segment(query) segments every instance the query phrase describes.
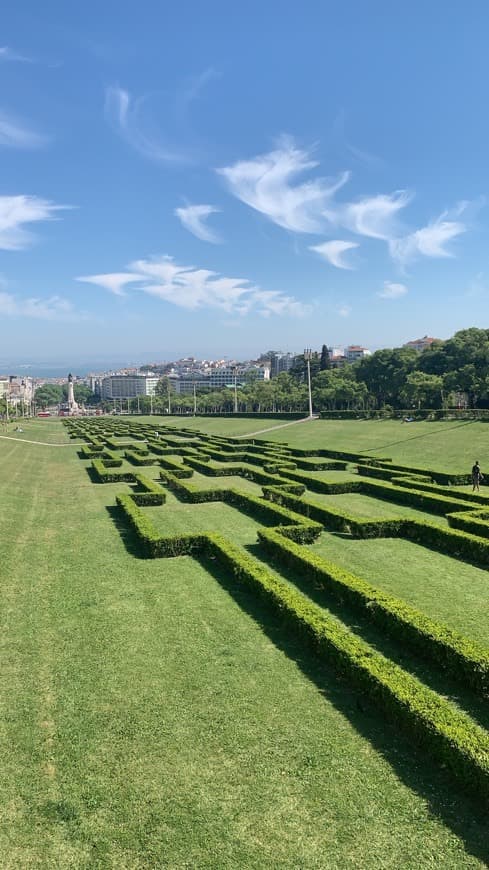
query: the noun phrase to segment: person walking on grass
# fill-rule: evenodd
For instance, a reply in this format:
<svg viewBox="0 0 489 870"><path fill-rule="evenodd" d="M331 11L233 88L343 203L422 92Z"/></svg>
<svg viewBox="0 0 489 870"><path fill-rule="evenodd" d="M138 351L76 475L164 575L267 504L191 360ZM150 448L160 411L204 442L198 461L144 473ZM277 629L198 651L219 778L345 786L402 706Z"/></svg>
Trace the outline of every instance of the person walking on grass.
<svg viewBox="0 0 489 870"><path fill-rule="evenodd" d="M473 488L472 492L476 491L479 492L479 487L480 481L484 479L478 462L477 460L472 468L472 478Z"/></svg>

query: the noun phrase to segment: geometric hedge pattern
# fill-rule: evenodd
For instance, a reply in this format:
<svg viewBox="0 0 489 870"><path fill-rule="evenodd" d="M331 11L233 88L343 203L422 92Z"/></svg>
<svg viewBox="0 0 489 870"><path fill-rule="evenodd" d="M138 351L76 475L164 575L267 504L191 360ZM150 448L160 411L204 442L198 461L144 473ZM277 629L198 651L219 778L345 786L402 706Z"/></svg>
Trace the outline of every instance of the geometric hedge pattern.
<svg viewBox="0 0 489 870"><path fill-rule="evenodd" d="M131 530L140 558L168 558L189 555L203 563L210 573L224 570L229 582L245 585L268 607L280 614L285 632L293 632L357 691L360 703L373 703L394 726L402 737L429 754L432 763L447 767L457 784L486 802L489 798L489 732L485 729L489 688L489 650L364 580L321 558L307 546L326 530L358 538L400 538L484 568L489 565L489 495L457 491L453 486L469 482L466 474L396 466L386 457L373 460L362 455L325 449L305 450L264 440L212 436L185 428L169 428L120 419L65 420L70 436L82 440L79 454L95 484L114 484L114 500L124 524ZM221 502L257 523L257 539L253 552L226 536L226 529L205 528L196 532L163 533L170 492L177 501L191 505ZM432 515L432 521L407 516L363 518L314 499L315 494L358 493ZM226 478L242 480L241 486L226 486ZM338 480L319 473L338 471ZM154 522L156 508L162 519L161 523Z"/></svg>

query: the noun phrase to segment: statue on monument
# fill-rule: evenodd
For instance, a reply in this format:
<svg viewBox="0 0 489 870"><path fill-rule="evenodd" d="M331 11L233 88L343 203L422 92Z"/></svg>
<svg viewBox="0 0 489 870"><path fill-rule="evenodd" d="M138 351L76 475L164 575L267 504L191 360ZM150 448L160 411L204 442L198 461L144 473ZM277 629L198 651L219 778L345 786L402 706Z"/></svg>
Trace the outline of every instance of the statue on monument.
<svg viewBox="0 0 489 870"><path fill-rule="evenodd" d="M70 414L75 414L79 411L79 407L75 400L74 395L73 377L71 373L69 373L68 378L68 397L67 402Z"/></svg>

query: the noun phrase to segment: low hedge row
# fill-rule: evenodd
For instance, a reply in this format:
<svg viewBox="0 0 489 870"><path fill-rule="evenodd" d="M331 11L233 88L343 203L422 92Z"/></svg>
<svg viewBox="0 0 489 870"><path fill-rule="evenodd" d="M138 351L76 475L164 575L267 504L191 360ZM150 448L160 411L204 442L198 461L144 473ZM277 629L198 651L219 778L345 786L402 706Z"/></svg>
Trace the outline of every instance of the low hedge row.
<svg viewBox="0 0 489 870"><path fill-rule="evenodd" d="M458 512L447 515L447 519L451 527L460 530L485 538L489 538L489 511L487 509L464 512Z"/></svg>
<svg viewBox="0 0 489 870"><path fill-rule="evenodd" d="M426 522L403 520L401 536L406 539L435 550L446 555L482 566L489 566L489 540L465 531L459 531L455 529L442 527Z"/></svg>
<svg viewBox="0 0 489 870"><path fill-rule="evenodd" d="M302 638L320 655L356 685L377 707L381 707L395 725L427 748L431 756L453 773L463 785L485 799L489 798L489 735L462 712L455 709L444 699L377 652L368 644L284 581L264 568L251 557L217 534L209 534L207 538L204 553L224 566L230 574L256 592Z"/></svg>
<svg viewBox="0 0 489 870"><path fill-rule="evenodd" d="M111 471L106 468L101 460L94 459L91 464L94 475L97 481L103 483L126 482L134 482L135 478L134 473L130 472L123 472Z"/></svg>
<svg viewBox="0 0 489 870"><path fill-rule="evenodd" d="M202 550L205 544L205 536L195 535L161 536L148 518L135 502L132 495L122 494L116 496L117 503L123 512L130 525L136 533L141 549L141 554L147 558L170 557L194 554Z"/></svg>
<svg viewBox="0 0 489 870"><path fill-rule="evenodd" d="M304 521L303 517L284 506L266 500L246 492L232 489L222 491L226 494L223 499L226 503L235 507L261 521L268 522L280 527L281 533L299 543L312 543L320 535L322 528L320 523L308 519Z"/></svg>
<svg viewBox="0 0 489 870"><path fill-rule="evenodd" d="M137 488L132 494L133 501L139 506L161 505L166 502L166 494L162 488L154 481L140 473L135 473L134 476Z"/></svg>
<svg viewBox="0 0 489 870"><path fill-rule="evenodd" d="M362 483L361 479L357 480L341 481L333 481L329 482L313 477L309 474L303 471L287 469L281 466L281 476L287 478L303 483L304 486L311 491L326 494L342 494L362 491Z"/></svg>
<svg viewBox="0 0 489 870"><path fill-rule="evenodd" d="M462 635L431 619L405 602L374 587L362 579L347 572L335 565L283 538L273 528L257 532L259 541L268 554L280 564L297 570L300 576L317 585L340 601L346 601L370 621L380 626L382 630L403 644L407 644L416 652L439 665L453 677L464 684L469 684L479 695L486 696L489 692L489 654L486 650Z"/></svg>
<svg viewBox="0 0 489 870"><path fill-rule="evenodd" d="M106 468L117 467L122 466L123 460L113 452L105 448L101 455L103 464Z"/></svg>
<svg viewBox="0 0 489 870"><path fill-rule="evenodd" d="M298 498L293 494L286 492L283 487L263 487L264 498L278 504L283 505L295 512L313 519L329 531L349 533L358 538L389 537L397 537L404 522L404 519L375 519L361 518L353 516L336 508L319 505L306 499Z"/></svg>
<svg viewBox="0 0 489 870"><path fill-rule="evenodd" d="M154 456L150 456L140 455L139 453L132 450L126 450L124 453L125 458L134 465L141 466L148 466L157 464L158 460Z"/></svg>
<svg viewBox="0 0 489 870"><path fill-rule="evenodd" d="M442 472L424 468L419 468L397 464L393 464L389 462L389 467L396 471L399 471L408 474L417 474L430 477L436 483L442 485L465 485L471 483L471 477L470 473L460 472ZM385 460L375 460L381 466L385 465Z"/></svg>
<svg viewBox="0 0 489 870"><path fill-rule="evenodd" d="M178 463L165 457L160 457L157 461L162 468L171 472L176 478L189 478L193 476L193 469L187 465Z"/></svg>
<svg viewBox="0 0 489 870"><path fill-rule="evenodd" d="M401 477L392 477L392 484L403 487L410 487L415 479L417 489L445 496L454 499L489 507L489 495L485 495L475 492L460 491L452 487L447 487L431 483L427 483L411 476L404 475Z"/></svg>
<svg viewBox="0 0 489 870"><path fill-rule="evenodd" d="M443 516L460 508L464 503L445 495L440 495L422 490L390 484L372 480L361 480L359 491L367 495L373 495L378 498L398 504L405 504L423 511L438 514Z"/></svg>
<svg viewBox="0 0 489 870"><path fill-rule="evenodd" d="M227 490L215 489L202 490L185 481L174 473L162 468L160 472L160 477L167 485L174 492L185 501L193 503L203 503L213 501L224 501L223 494Z"/></svg>

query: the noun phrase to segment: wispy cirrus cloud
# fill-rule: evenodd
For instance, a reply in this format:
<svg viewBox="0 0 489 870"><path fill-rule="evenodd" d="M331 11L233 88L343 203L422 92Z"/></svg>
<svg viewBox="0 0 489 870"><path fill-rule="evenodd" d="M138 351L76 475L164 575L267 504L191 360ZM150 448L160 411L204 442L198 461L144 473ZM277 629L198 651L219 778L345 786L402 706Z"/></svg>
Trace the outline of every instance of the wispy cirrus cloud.
<svg viewBox="0 0 489 870"><path fill-rule="evenodd" d="M35 236L25 228L26 224L56 219L58 212L70 207L57 205L48 200L34 196L22 195L0 196L0 249L7 250L22 250L34 242Z"/></svg>
<svg viewBox="0 0 489 870"><path fill-rule="evenodd" d="M336 306L336 310L337 314L341 317L346 318L351 314L352 308L349 304L344 303Z"/></svg>
<svg viewBox="0 0 489 870"><path fill-rule="evenodd" d="M87 315L77 312L70 301L57 295L44 298L33 297L23 298L0 290L0 316L21 317L50 321L74 321L86 319Z"/></svg>
<svg viewBox="0 0 489 870"><path fill-rule="evenodd" d="M378 296L385 299L396 299L402 297L408 293L408 288L404 284L385 281L382 290L377 293Z"/></svg>
<svg viewBox="0 0 489 870"><path fill-rule="evenodd" d="M116 86L106 88L105 105L105 116L107 120L120 136L133 148L144 156L152 160L165 163L175 164L188 162L188 157L183 150L179 150L168 145L162 137L156 137L145 132L144 128L143 109L147 101L148 97L140 97L134 100L128 91Z"/></svg>
<svg viewBox="0 0 489 870"><path fill-rule="evenodd" d="M239 161L233 165L216 170L225 180L230 191L241 201L263 214L273 222L288 230L303 233L320 233L324 225L324 213L333 196L349 179L349 172L342 172L334 179L318 178L300 183L294 183L297 176L318 166L317 161L313 160L308 152L295 146L291 139L283 138L275 150L252 159Z"/></svg>
<svg viewBox="0 0 489 870"><path fill-rule="evenodd" d="M87 283L104 288L114 295L119 296L126 296L125 287L129 284L141 281L141 275L132 273L123 272L121 273L116 273L102 274L90 276L81 276L76 278L77 281Z"/></svg>
<svg viewBox="0 0 489 870"><path fill-rule="evenodd" d="M166 302L189 310L206 309L219 309L231 314L245 315L253 311L263 316L278 315L303 316L309 313L311 307L279 291L266 291L251 283L248 279L227 277L210 270L180 265L168 256L142 259L130 263L128 272L89 276L80 279L107 289L133 284L133 289L161 299Z"/></svg>
<svg viewBox="0 0 489 870"><path fill-rule="evenodd" d="M341 203L335 196L351 177L349 171L342 172L333 180L315 176L302 183L297 181L297 176L316 169L318 164L309 151L297 147L291 138L283 138L273 151L215 170L224 178L231 193L247 205L263 214L274 223L292 232L317 234L327 232L331 235L334 228L343 228L357 236L385 242L393 259L404 265L418 257L448 257L454 254L446 245L468 229L467 224L459 219L462 212L472 204L463 202L453 210L445 212L427 225L407 234L400 220L401 213L411 204L415 194L403 189L388 193L377 193ZM356 243L335 239L309 248L339 268L351 268L342 255Z"/></svg>
<svg viewBox="0 0 489 870"><path fill-rule="evenodd" d="M342 269L352 270L355 267L345 261L344 254L349 250L359 247L358 243L341 240L332 240L318 245L310 246L309 249L317 253L335 267Z"/></svg>
<svg viewBox="0 0 489 870"><path fill-rule="evenodd" d="M356 234L375 239L388 241L394 237L398 232L396 221L398 213L412 201L412 194L404 190L400 190L390 194L380 194L369 197L365 197L357 201L338 206L335 210L326 211L326 216L334 223L339 223Z"/></svg>
<svg viewBox="0 0 489 870"><path fill-rule="evenodd" d="M29 58L17 52L8 46L0 46L0 62L19 62L30 63L33 61Z"/></svg>
<svg viewBox="0 0 489 870"><path fill-rule="evenodd" d="M174 213L180 220L183 226L199 239L216 244L221 242L220 236L206 225L205 220L212 214L219 213L220 209L210 205L201 204L203 205L190 205L183 207L176 208Z"/></svg>
<svg viewBox="0 0 489 870"><path fill-rule="evenodd" d="M27 127L20 121L4 111L0 109L0 146L24 149L33 149L44 146L48 142L48 138Z"/></svg>
<svg viewBox="0 0 489 870"><path fill-rule="evenodd" d="M445 247L449 242L467 231L467 225L459 220L448 220L447 218L453 215L458 216L464 211L468 204L462 202L453 213L445 212L426 226L403 237L390 240L389 246L392 257L404 265L421 256L436 258L445 258L454 256L453 252Z"/></svg>

